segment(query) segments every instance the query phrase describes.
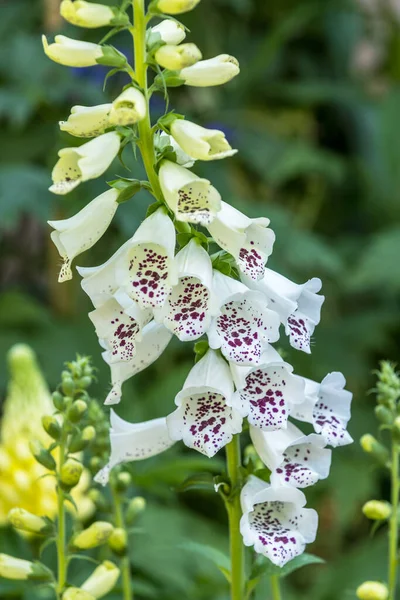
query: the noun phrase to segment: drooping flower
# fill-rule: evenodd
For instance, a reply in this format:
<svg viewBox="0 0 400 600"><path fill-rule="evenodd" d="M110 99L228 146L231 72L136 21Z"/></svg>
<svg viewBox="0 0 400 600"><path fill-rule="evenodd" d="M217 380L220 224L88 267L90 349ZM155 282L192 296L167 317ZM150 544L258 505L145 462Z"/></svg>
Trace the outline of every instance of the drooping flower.
<svg viewBox="0 0 400 600"><path fill-rule="evenodd" d="M78 147L64 148L58 152L59 159L52 172L53 185L49 188L51 192L62 195L66 194L75 188L82 182L96 178L103 174L117 155L120 147L120 136L115 132L109 132L93 139Z"/></svg>
<svg viewBox="0 0 400 600"><path fill-rule="evenodd" d="M206 226L210 224L220 209L221 205L220 193L211 185L210 181L199 177L187 169L172 162L167 160L163 160L159 171L160 185L166 201L178 220L186 222L198 224Z"/></svg>
<svg viewBox="0 0 400 600"><path fill-rule="evenodd" d="M193 43L185 43L180 45L168 44L162 45L155 53L155 60L161 67L172 70L178 70L193 65L197 62L202 59L202 54L198 47Z"/></svg>
<svg viewBox="0 0 400 600"><path fill-rule="evenodd" d="M265 556L280 568L295 557L303 553L305 546L315 540L318 523L318 516L315 510L304 508L306 501L306 497L300 490L290 486L272 486L251 475L241 492L241 500L243 515L240 523L240 527L245 546L254 546L255 551Z"/></svg>
<svg viewBox="0 0 400 600"><path fill-rule="evenodd" d="M263 292L268 299L273 309L279 314L281 321L285 326L285 332L289 336L290 344L295 348L310 354L310 338L320 320L321 307L324 301L324 296L318 294L322 285L321 280L315 277L303 284L296 284L280 274L270 269L266 269L263 279L255 284L247 278L242 279L247 285Z"/></svg>
<svg viewBox="0 0 400 600"><path fill-rule="evenodd" d="M198 87L205 87L219 85L226 83L239 74L240 70L237 59L226 54L222 54L210 59L200 61L193 65L182 69L178 76L183 80L186 85Z"/></svg>
<svg viewBox="0 0 400 600"><path fill-rule="evenodd" d="M63 18L74 25L87 28L96 28L111 25L121 25L130 21L116 8L82 0L62 0L60 7L60 13Z"/></svg>
<svg viewBox="0 0 400 600"><path fill-rule="evenodd" d="M134 124L144 119L147 113L147 104L144 96L142 92L134 87L131 86L127 88L113 101L109 115L109 123L112 125L118 125L120 126Z"/></svg>
<svg viewBox="0 0 400 600"><path fill-rule="evenodd" d="M208 129L186 120L182 119L175 119L171 126L171 134L175 140L184 150L189 155L198 160L208 161L225 158L234 155L238 151L231 148L223 132L215 129Z"/></svg>
<svg viewBox="0 0 400 600"><path fill-rule="evenodd" d="M242 419L238 412L229 405L233 394L233 383L229 368L226 362L214 350L209 350L206 354L191 370L184 384L183 389L176 395L175 404L179 407L166 418L170 437L174 440L183 440L186 446L195 449L209 457L213 456L223 447L232 440L233 435L240 432L242 428Z"/></svg>
<svg viewBox="0 0 400 600"><path fill-rule="evenodd" d="M136 355L129 361L110 362L112 388L107 397L105 403L107 405L111 405L119 403L122 395L122 384L127 380L146 368L156 361L166 348L172 337L172 333L162 325L152 321L143 328L142 335L142 339L136 343ZM109 362L109 352L107 351L102 354L104 361Z"/></svg>
<svg viewBox="0 0 400 600"><path fill-rule="evenodd" d="M200 0L158 0L157 4L157 8L161 13L172 14L179 14L187 12L191 10L196 7Z"/></svg>
<svg viewBox="0 0 400 600"><path fill-rule="evenodd" d="M325 377L320 383L304 378L305 386L305 399L303 403L297 406L292 415L299 420L312 423L316 432L322 435L328 444L334 447L341 446L349 444L353 441L350 435L346 430L347 424L350 419L350 409L352 398L352 393L344 388L347 382L341 372L332 372Z"/></svg>
<svg viewBox="0 0 400 600"><path fill-rule="evenodd" d="M171 19L165 19L155 26L150 29L150 34L158 34L163 42L167 44L179 44L186 38L186 33L183 25Z"/></svg>
<svg viewBox="0 0 400 600"><path fill-rule="evenodd" d="M320 435L316 434L304 435L302 431L292 424L288 422L287 430L282 430L264 432L258 428L250 426L250 435L254 446L260 458L271 471L271 482L272 486L287 485L302 488L313 485L319 480L328 477L331 461L331 450L326 449L326 440Z"/></svg>
<svg viewBox="0 0 400 600"><path fill-rule="evenodd" d="M49 45L45 35L42 36L43 47L46 55L53 61L66 66L77 67L85 67L97 65L97 60L101 58L103 54L102 48L99 44L72 39L62 35L55 36L55 42Z"/></svg>
<svg viewBox="0 0 400 600"><path fill-rule="evenodd" d="M108 103L91 107L79 106L79 105L71 107L71 113L67 120L59 122L60 129L76 137L82 137L86 138L99 136L104 133L107 128L110 127L109 118L109 114L112 104Z"/></svg>
<svg viewBox="0 0 400 600"><path fill-rule="evenodd" d="M109 593L114 587L119 577L120 570L113 562L106 560L97 567L86 581L81 586L82 590L92 595L96 599L101 598Z"/></svg>
<svg viewBox="0 0 400 600"><path fill-rule="evenodd" d="M110 437L111 452L108 464L96 475L95 480L104 485L107 483L110 471L115 466L124 462L142 460L161 453L173 445L176 442L170 438L166 422L166 418L159 418L140 423L132 423L124 420L111 409L110 418L111 422Z"/></svg>
<svg viewBox="0 0 400 600"><path fill-rule="evenodd" d="M210 296L212 281L212 267L210 258L207 252L194 237L176 256L176 267L178 275L177 284L173 286L163 306L154 310L155 319L162 323L182 341L189 341L194 340L202 336L208 328L211 320L210 305Z"/></svg>
<svg viewBox="0 0 400 600"><path fill-rule="evenodd" d="M17 580L25 580L34 574L34 563L8 555L4 554L0 554L0 576L8 579Z"/></svg>
<svg viewBox="0 0 400 600"><path fill-rule="evenodd" d="M234 257L241 272L247 275L250 279L257 280L263 277L265 269L265 264L272 251L275 238L274 232L268 228L270 221L266 218L251 219L227 203L221 202L221 209L214 219L207 227L217 244L224 250Z"/></svg>
<svg viewBox="0 0 400 600"><path fill-rule="evenodd" d="M63 282L72 278L71 263L74 258L94 245L106 231L118 207L118 191L114 189L110 189L93 200L80 211L71 218L57 221L48 221L49 225L55 230L51 233L51 238L56 246L64 262L59 274L59 282Z"/></svg>
<svg viewBox="0 0 400 600"><path fill-rule="evenodd" d="M250 424L264 431L272 431L286 428L289 415L296 406L304 402L304 383L301 378L292 375L293 367L283 361L279 358L271 347L261 358L259 365L246 370L231 363L231 369L237 389L233 398L233 405L242 415L247 417Z"/></svg>
<svg viewBox="0 0 400 600"><path fill-rule="evenodd" d="M141 309L136 302L130 299L128 295L120 290L113 297L90 313L89 316L96 329L96 333L100 340L101 345L105 348L108 353L106 361L110 364L117 362L129 362L136 354L136 343L142 339L142 330L145 325L150 322L152 317L150 309Z"/></svg>
<svg viewBox="0 0 400 600"><path fill-rule="evenodd" d="M228 360L244 365L258 365L263 349L269 342L276 342L279 338L279 329L280 323L278 314L266 307L265 299L261 293L252 291L240 282L223 274L219 270L214 270L212 291L213 303L212 310L214 317L208 332L209 343L211 348L216 349L221 348L221 352Z"/></svg>

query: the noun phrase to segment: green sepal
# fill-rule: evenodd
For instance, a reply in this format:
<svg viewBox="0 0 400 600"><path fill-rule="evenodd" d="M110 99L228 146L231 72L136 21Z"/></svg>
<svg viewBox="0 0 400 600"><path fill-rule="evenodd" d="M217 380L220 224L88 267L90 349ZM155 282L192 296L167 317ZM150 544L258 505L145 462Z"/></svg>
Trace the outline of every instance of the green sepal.
<svg viewBox="0 0 400 600"><path fill-rule="evenodd" d="M113 46L107 45L102 47L102 56L96 60L97 64L107 66L120 68L124 68L128 64L126 57Z"/></svg>
<svg viewBox="0 0 400 600"><path fill-rule="evenodd" d="M119 194L117 200L118 204L124 203L138 193L141 189L146 187L147 182L142 181L135 179L122 178L107 182L111 187L119 191Z"/></svg>
<svg viewBox="0 0 400 600"><path fill-rule="evenodd" d="M181 248L185 247L191 240L193 237L192 233L178 233L178 235L176 237L177 242L180 247Z"/></svg>
<svg viewBox="0 0 400 600"><path fill-rule="evenodd" d="M174 223L175 228L178 233L191 234L192 232L192 228L190 224L186 222L180 221L176 219L175 218Z"/></svg>
<svg viewBox="0 0 400 600"><path fill-rule="evenodd" d="M161 201L156 201L148 206L148 208L146 212L146 218L150 216L160 208L163 207L165 208L165 206L163 202Z"/></svg>
<svg viewBox="0 0 400 600"><path fill-rule="evenodd" d="M179 77L179 71L175 71L166 69L161 73L156 76L153 84L154 88L160 91L164 91L165 87L179 87L184 85L185 81Z"/></svg>
<svg viewBox="0 0 400 600"><path fill-rule="evenodd" d="M128 15L117 7L110 7L115 15L113 19L110 21L110 25L116 28L126 27L131 25L130 19L129 19Z"/></svg>
<svg viewBox="0 0 400 600"><path fill-rule="evenodd" d="M203 358L208 351L209 349L209 344L207 340L201 340L195 343L193 348L195 353L195 363L196 363Z"/></svg>
<svg viewBox="0 0 400 600"><path fill-rule="evenodd" d="M56 462L54 458L48 450L37 440L32 440L30 443L30 449L36 461L49 470L54 471L56 468Z"/></svg>
<svg viewBox="0 0 400 600"><path fill-rule="evenodd" d="M184 120L186 116L173 112L175 111L170 111L170 112L162 116L157 122L157 127L162 130L169 134L170 132L170 128L172 124L176 119L180 119Z"/></svg>
<svg viewBox="0 0 400 600"><path fill-rule="evenodd" d="M214 482L214 478L212 474L208 472L202 473L197 473L186 478L175 490L182 493L194 490L198 490L215 493Z"/></svg>
<svg viewBox="0 0 400 600"><path fill-rule="evenodd" d="M54 581L54 576L51 570L43 564L36 560L33 564L32 571L28 574L28 579L32 581L42 581L40 582L49 581Z"/></svg>

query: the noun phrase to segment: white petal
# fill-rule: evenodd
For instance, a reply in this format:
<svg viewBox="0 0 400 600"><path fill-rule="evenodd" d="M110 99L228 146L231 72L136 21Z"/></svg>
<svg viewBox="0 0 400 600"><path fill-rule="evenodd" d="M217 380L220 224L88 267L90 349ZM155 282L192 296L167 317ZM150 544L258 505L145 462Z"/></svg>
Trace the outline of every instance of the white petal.
<svg viewBox="0 0 400 600"><path fill-rule="evenodd" d="M200 61L194 65L180 70L180 77L184 80L186 85L198 87L205 87L224 84L228 82L240 72L239 65L237 59L226 54L221 54L211 59Z"/></svg>
<svg viewBox="0 0 400 600"><path fill-rule="evenodd" d="M334 447L346 445L353 441L346 429L347 424L350 418L350 407L352 399L352 393L343 389L346 382L341 373L329 373L321 383L316 404L314 405L313 414L314 427L317 433L321 433L328 443Z"/></svg>
<svg viewBox="0 0 400 600"><path fill-rule="evenodd" d="M61 131L66 131L74 136L87 138L91 137L95 137L103 133L109 126L109 114L112 104L109 103L90 107L76 105L71 108L71 113L67 120L59 122L59 124Z"/></svg>
<svg viewBox="0 0 400 600"><path fill-rule="evenodd" d="M204 160L206 161L220 159L231 156L237 152L237 150L233 150L227 141L223 132L218 130L207 129L189 121L181 119L176 119L171 126L171 134L188 155L198 160Z"/></svg>

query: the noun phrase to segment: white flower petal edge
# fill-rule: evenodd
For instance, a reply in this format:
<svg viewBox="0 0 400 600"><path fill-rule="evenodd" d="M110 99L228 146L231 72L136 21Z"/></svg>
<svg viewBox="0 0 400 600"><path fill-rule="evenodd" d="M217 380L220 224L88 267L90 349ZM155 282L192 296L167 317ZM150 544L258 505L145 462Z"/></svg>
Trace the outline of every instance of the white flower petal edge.
<svg viewBox="0 0 400 600"><path fill-rule="evenodd" d="M287 429L269 432L264 432L250 425L250 436L257 453L266 466L272 471L271 478L271 485L290 485L301 488L313 485L319 480L328 477L331 463L331 450L326 449L326 440L321 436L317 434L304 435L302 431L289 422Z"/></svg>
<svg viewBox="0 0 400 600"><path fill-rule="evenodd" d="M233 149L225 138L225 134L221 131L213 129L207 129L192 122L181 119L175 119L171 126L171 134L175 140L187 154L197 160L207 161L221 159L234 155L238 151Z"/></svg>
<svg viewBox="0 0 400 600"><path fill-rule="evenodd" d="M222 202L220 211L207 227L217 244L223 249L234 257L241 272L256 281L263 277L265 269L265 263L272 252L275 239L275 234L268 226L270 222L268 218L262 218L251 219L227 203ZM245 282L248 287L253 287Z"/></svg>
<svg viewBox="0 0 400 600"><path fill-rule="evenodd" d="M53 185L48 189L53 193L62 195L66 194L75 188L82 182L96 178L103 174L117 155L120 147L120 138L118 134L114 132L110 132L99 136L89 141L79 147L65 148L60 150L58 154L59 159L52 172Z"/></svg>
<svg viewBox="0 0 400 600"><path fill-rule="evenodd" d="M112 388L105 401L106 405L119 404L122 393L122 384L129 379L149 366L159 358L169 343L173 334L162 325L158 324L153 320L143 328L142 335L142 339L136 343L136 354L131 360L109 363L109 352L107 351L102 354L104 360L110 365Z"/></svg>
<svg viewBox="0 0 400 600"><path fill-rule="evenodd" d="M111 452L108 464L95 476L95 481L104 485L108 482L109 474L113 467L124 462L142 460L161 453L173 445L176 442L170 438L169 435L165 417L152 420L140 423L131 423L124 420L111 410L110 418L111 422L110 436Z"/></svg>
<svg viewBox="0 0 400 600"><path fill-rule="evenodd" d="M304 508L306 501L304 494L299 490L290 486L273 487L251 475L241 492L241 499L243 514L240 524L240 528L245 546L254 546L254 550L270 559L275 565L282 567L293 558L303 553L306 545L315 540L318 523L318 516L315 510Z"/></svg>
<svg viewBox="0 0 400 600"><path fill-rule="evenodd" d="M185 445L196 450L209 457L213 456L224 446L232 440L233 435L240 432L242 428L242 418L234 409L228 406L233 392L233 384L229 368L226 362L211 349L206 354L191 370L182 389L175 398L175 403L179 408L167 417L167 421L170 437L175 440L183 440Z"/></svg>
<svg viewBox="0 0 400 600"><path fill-rule="evenodd" d="M60 130L65 131L74 136L79 137L95 137L103 133L110 126L109 121L109 114L112 104L104 104L90 107L77 105L72 107L70 115L66 121L59 121Z"/></svg>
<svg viewBox="0 0 400 600"><path fill-rule="evenodd" d="M221 348L221 352L228 360L244 365L255 365L259 364L263 350L269 343L279 340L279 330L280 322L278 314L268 309L263 294L250 290L243 284L223 274L217 270L213 270L212 304L215 316L208 331L208 335L210 347L214 349Z"/></svg>
<svg viewBox="0 0 400 600"><path fill-rule="evenodd" d="M210 309L210 300L212 280L212 267L210 257L194 237L176 256L176 267L178 274L178 284L173 286L166 301L162 307L154 310L155 319L162 323L182 341L195 340L205 333L209 326L211 318Z"/></svg>
<svg viewBox="0 0 400 600"><path fill-rule="evenodd" d="M71 263L76 256L93 246L102 236L108 227L118 207L117 199L119 194L117 190L110 189L93 200L74 216L68 219L56 221L48 221L48 224L55 230L51 234L51 238L56 246L60 255L63 259L64 263L60 271L59 282L63 282L72 278Z"/></svg>
<svg viewBox="0 0 400 600"><path fill-rule="evenodd" d="M159 171L160 185L166 201L178 220L201 225L206 226L211 223L221 206L221 197L217 190L211 185L210 181L199 177L187 169L177 164L167 160L163 160Z"/></svg>
<svg viewBox="0 0 400 600"><path fill-rule="evenodd" d="M239 74L240 70L238 60L232 56L225 54L221 54L211 59L200 61L193 65L180 70L179 77L184 80L186 85L198 87L205 87L219 85L226 83Z"/></svg>

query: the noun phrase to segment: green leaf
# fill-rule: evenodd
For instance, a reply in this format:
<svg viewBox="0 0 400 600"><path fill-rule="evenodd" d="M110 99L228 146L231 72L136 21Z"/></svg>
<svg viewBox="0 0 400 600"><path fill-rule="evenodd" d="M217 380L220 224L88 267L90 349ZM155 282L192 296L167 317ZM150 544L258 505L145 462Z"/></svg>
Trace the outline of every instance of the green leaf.
<svg viewBox="0 0 400 600"><path fill-rule="evenodd" d="M249 580L249 583L256 579L259 580L263 576L277 576L281 578L285 577L303 567L314 564L325 564L324 560L314 555L306 553L304 553L296 557L281 568L275 565L267 558L261 555L258 555L251 572Z"/></svg>
<svg viewBox="0 0 400 600"><path fill-rule="evenodd" d="M186 246L190 241L193 237L192 233L179 233L176 238L177 240L178 245L182 248Z"/></svg>
<svg viewBox="0 0 400 600"><path fill-rule="evenodd" d="M229 557L219 550L207 545L201 544L194 542L184 542L181 546L183 549L196 554L213 562L223 574L229 583L231 578L230 571L230 561Z"/></svg>
<svg viewBox="0 0 400 600"><path fill-rule="evenodd" d="M208 472L203 473L197 473L188 477L183 483L176 488L176 492L185 492L193 490L200 490L215 493L214 484L214 478L212 474Z"/></svg>

